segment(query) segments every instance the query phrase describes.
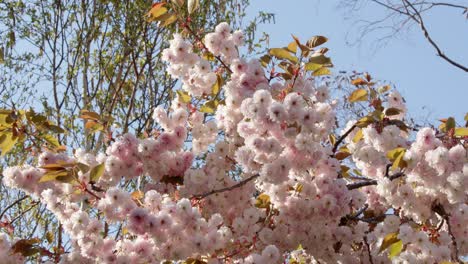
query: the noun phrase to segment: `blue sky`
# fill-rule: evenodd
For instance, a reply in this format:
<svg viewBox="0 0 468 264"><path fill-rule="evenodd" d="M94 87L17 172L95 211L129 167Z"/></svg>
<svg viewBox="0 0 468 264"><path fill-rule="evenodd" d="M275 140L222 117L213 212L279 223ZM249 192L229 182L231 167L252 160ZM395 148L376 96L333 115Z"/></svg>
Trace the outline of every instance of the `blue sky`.
<svg viewBox="0 0 468 264"><path fill-rule="evenodd" d="M452 66L437 56L434 50L425 39L417 26L412 27L410 31L391 39L389 43L375 50L375 39L369 38L360 45L350 46L347 42L347 34L356 30L355 18L370 19L383 16L385 9L369 2L355 17L347 18L349 14L343 9L338 8L338 0L293 0L289 1L269 0L251 0L251 5L248 10L248 17L256 15L260 10L274 13L276 17L276 24L259 25L259 30L270 34L270 47L282 47L291 41L291 33L297 36L303 41L315 35L323 35L328 37L329 41L326 45L330 50L328 54L332 57L335 66L334 71L343 70L350 70L367 71L377 79L391 81L406 99L410 115L415 118L421 120L428 118L431 123L437 124L437 119L454 115L458 121L462 121L464 115L468 110L468 73ZM446 54L464 65L468 65L468 19L464 18L460 11L449 8L440 8L424 16L426 25L431 35ZM445 2L468 4L468 0L458 1L447 1Z"/></svg>

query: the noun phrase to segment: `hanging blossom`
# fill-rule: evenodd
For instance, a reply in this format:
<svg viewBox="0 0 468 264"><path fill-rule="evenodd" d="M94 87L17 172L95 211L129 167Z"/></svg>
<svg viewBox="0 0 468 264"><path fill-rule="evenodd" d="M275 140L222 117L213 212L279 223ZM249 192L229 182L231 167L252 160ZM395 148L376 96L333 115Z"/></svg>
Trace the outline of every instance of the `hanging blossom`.
<svg viewBox="0 0 468 264"><path fill-rule="evenodd" d="M72 245L70 252L61 255L59 263L159 263L166 260L198 259L211 263L276 263L299 261L309 263L437 263L468 254L468 212L467 199L468 163L466 147L441 141L432 128L421 128L414 139L400 127L406 110L402 97L394 90L386 99L386 108L399 108L398 114L364 126L357 126L359 120L350 121L341 133L343 148L327 143L336 126L336 100L331 100L327 86L316 86L314 80L301 73L286 82L267 79L265 69L257 59L248 60L239 56L238 49L243 43L243 32L231 30L227 23L222 23L204 37L205 49L224 62L231 74L222 88L225 103L218 106L212 119L207 117L177 95L168 109L159 107L154 110L153 117L159 130L156 136L141 139L131 134L123 135L109 146L105 153L93 154L78 149L73 156L48 152L41 153L36 166L9 167L3 172L5 185L19 189L46 205L62 225ZM168 63L168 74L181 81L184 92L195 98L209 95L218 77L212 64L195 53L191 42L176 34L161 58ZM77 164L89 168L78 170L75 181L42 180L55 164ZM0 257L12 263L21 263L25 260L18 254L11 254L12 241L0 236ZM384 242L392 233L405 250L389 259ZM406 167L391 166L395 159L388 154L399 148ZM132 181L145 182L138 187L139 191L130 193L124 184ZM93 179L92 169L104 163L104 171L98 179ZM344 167L358 171L358 183L345 174ZM348 153L349 159L337 158L337 152Z"/></svg>

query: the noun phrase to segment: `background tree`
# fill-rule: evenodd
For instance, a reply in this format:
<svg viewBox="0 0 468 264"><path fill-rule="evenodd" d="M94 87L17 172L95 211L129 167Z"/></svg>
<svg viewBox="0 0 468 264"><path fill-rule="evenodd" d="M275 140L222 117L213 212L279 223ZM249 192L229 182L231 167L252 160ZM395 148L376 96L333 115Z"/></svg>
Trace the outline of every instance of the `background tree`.
<svg viewBox="0 0 468 264"><path fill-rule="evenodd" d="M60 152L68 152L79 147L95 153L103 150L120 133L132 132L137 135L150 134L154 125L151 115L155 107L167 105L174 95L172 91L177 84L165 71L165 63L161 61L161 51L168 46L167 41L181 25L173 22L151 22L159 15L148 13L153 2L148 0L126 1L93 0L73 1L32 1L1 1L0 6L0 110L0 144L2 148L1 173L6 164L19 164L36 159L38 154L45 148ZM62 229L44 206L36 203L22 193L5 189L2 183L0 187L0 220L3 227L14 235L31 237L41 230L40 236L46 241L53 237L57 247L63 246ZM191 22L202 34L205 28L211 28L223 21L239 28L245 28L250 50L255 48L255 25L273 20L272 14L261 13L252 22L244 21L249 0L223 0L219 1L197 1L199 8ZM185 1L173 1L180 4Z"/></svg>

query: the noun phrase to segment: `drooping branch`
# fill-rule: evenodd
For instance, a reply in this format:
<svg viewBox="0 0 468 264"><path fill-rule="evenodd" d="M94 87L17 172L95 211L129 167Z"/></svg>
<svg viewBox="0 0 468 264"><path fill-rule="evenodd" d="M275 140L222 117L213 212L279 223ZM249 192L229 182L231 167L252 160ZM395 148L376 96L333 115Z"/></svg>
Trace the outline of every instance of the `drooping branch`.
<svg viewBox="0 0 468 264"><path fill-rule="evenodd" d="M193 199L202 199L214 194L223 192L233 190L240 187L244 186L244 185L260 176L259 174L255 174L255 175L249 177L243 180L232 186L223 188L222 189L214 190L208 192L203 194L194 195L190 198Z"/></svg>

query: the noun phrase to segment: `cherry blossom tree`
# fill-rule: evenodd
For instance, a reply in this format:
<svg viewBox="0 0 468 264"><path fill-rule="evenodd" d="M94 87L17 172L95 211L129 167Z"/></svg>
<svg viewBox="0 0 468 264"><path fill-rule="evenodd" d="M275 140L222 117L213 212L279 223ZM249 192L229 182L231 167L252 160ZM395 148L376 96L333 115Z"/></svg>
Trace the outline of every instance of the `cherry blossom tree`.
<svg viewBox="0 0 468 264"><path fill-rule="evenodd" d="M62 225L69 248L46 246L37 238L11 237L2 232L0 242L0 258L8 263L22 263L30 258L45 263L389 263L458 263L468 252L468 191L467 125L457 124L453 118L444 119L439 127L415 129L405 123L406 106L400 94L388 86L378 86L367 73L351 82L356 88L347 99L351 103L367 103L366 115L356 120L349 120L341 127L335 110L339 102L331 97L329 88L321 83L321 76L330 74L331 61L322 45L328 40L321 35L304 42L295 37L285 48L273 48L260 58L245 59L241 54L244 34L225 23L218 24L211 33L200 35L190 20L197 10L198 1L176 1L154 4L149 15L160 24L175 23L180 31L169 41L169 47L163 51L161 59L167 63L167 73L180 84L169 107L158 106L152 113L155 125L149 135L138 137L115 128L106 151L95 154L78 148L72 153L46 150L30 165L11 166L3 172L5 186L25 192L34 202L45 205ZM15 132L15 119L10 116L22 114L3 111L5 128ZM92 119L97 114L89 111L84 113L85 118Z"/></svg>

